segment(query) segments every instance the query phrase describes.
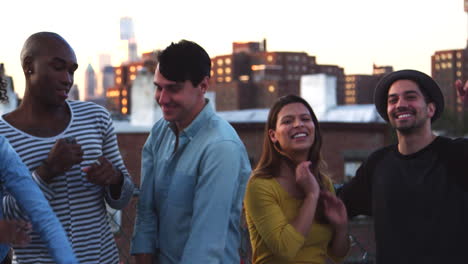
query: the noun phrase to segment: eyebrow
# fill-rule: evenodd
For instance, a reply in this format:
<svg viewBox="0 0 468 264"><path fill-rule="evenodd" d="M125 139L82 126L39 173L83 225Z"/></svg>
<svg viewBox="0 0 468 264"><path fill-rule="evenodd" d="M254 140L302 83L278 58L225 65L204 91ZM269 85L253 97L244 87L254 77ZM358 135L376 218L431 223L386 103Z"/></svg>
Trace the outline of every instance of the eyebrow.
<svg viewBox="0 0 468 264"><path fill-rule="evenodd" d="M281 120L287 118L292 118L296 116L294 115L287 115L283 116L280 118ZM306 116L308 117L311 117L311 114L307 113L303 113L298 115L301 117Z"/></svg>
<svg viewBox="0 0 468 264"><path fill-rule="evenodd" d="M57 62L67 65L67 61L59 57L53 57L52 61L53 60L55 62ZM78 64L77 63L73 63L72 65L75 71L78 67Z"/></svg>
<svg viewBox="0 0 468 264"><path fill-rule="evenodd" d="M404 95L413 94L418 94L419 96L419 93L415 90L409 90L411 91L406 91L402 94ZM388 98L393 97L395 97L399 95L395 93L394 94L390 94L389 93Z"/></svg>
<svg viewBox="0 0 468 264"><path fill-rule="evenodd" d="M183 86L183 84L177 83L171 83L173 84L168 84L164 86L167 88L179 88ZM162 86L156 82L153 82L154 85L159 88L163 88L163 86Z"/></svg>

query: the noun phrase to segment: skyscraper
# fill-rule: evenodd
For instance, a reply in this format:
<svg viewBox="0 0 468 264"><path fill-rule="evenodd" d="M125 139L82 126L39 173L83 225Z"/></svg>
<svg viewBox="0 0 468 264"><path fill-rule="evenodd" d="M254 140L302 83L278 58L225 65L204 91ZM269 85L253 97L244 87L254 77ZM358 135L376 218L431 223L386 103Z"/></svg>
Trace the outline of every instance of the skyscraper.
<svg viewBox="0 0 468 264"><path fill-rule="evenodd" d="M120 20L120 36L121 40L125 40L128 41L128 62L135 62L139 60L135 35L134 30L133 19L130 17L122 17Z"/></svg>
<svg viewBox="0 0 468 264"><path fill-rule="evenodd" d="M88 66L85 73L85 100L93 99L96 95L96 79L95 72L91 64L88 64Z"/></svg>

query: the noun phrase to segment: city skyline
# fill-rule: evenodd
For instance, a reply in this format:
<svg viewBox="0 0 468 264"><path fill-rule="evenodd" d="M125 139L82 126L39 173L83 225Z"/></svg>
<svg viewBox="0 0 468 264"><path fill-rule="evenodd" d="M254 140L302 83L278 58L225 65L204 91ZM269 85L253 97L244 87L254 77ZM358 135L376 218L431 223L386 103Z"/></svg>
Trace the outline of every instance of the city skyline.
<svg viewBox="0 0 468 264"><path fill-rule="evenodd" d="M188 1L151 3L139 0L130 2L122 1L83 1L65 6L59 1L46 0L39 2L33 1L29 3L9 1L3 4L0 19L3 34L0 43L0 62L5 64L7 74L13 77L16 91L21 98L24 90L24 82L19 59L19 53L26 37L38 31L52 31L60 34L74 47L80 66L75 75L75 82L83 95L86 65L91 64L97 69L100 54L112 54L112 65L116 66L126 58L127 42L120 40L119 22L121 17L127 16L133 19L139 54L156 49L160 49L175 41L185 38L196 42L203 46L212 57L232 53L232 42L255 41L267 40L267 50L272 51L290 51L305 52L316 57L319 64L334 64L344 68L346 74L371 74L372 64L393 66L395 70L411 68L430 74L430 58L434 51L465 48L467 36L467 17L463 10L463 0L433 1L420 0L404 1L365 0L349 1L340 0L318 1L291 1L288 6L276 1L213 1L203 0L195 2Z"/></svg>

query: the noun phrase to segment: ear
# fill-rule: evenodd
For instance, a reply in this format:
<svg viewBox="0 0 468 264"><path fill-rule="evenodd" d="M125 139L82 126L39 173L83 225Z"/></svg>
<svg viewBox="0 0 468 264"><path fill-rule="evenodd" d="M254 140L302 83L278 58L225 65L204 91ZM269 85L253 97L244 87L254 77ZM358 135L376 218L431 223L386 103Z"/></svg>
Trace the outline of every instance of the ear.
<svg viewBox="0 0 468 264"><path fill-rule="evenodd" d="M33 60L31 56L27 56L23 59L22 63L22 67L25 75L30 75L33 71L34 73L33 64Z"/></svg>
<svg viewBox="0 0 468 264"><path fill-rule="evenodd" d="M209 78L208 76L204 76L206 77L200 82L199 86L201 90L201 91L204 95L208 89L209 85Z"/></svg>
<svg viewBox="0 0 468 264"><path fill-rule="evenodd" d="M428 113L428 117L431 118L434 116L436 110L436 106L434 102L430 102L432 103L428 103L427 108Z"/></svg>
<svg viewBox="0 0 468 264"><path fill-rule="evenodd" d="M275 143L279 140L276 137L276 133L273 129L269 129L268 132L268 136L269 134L270 140L274 143Z"/></svg>

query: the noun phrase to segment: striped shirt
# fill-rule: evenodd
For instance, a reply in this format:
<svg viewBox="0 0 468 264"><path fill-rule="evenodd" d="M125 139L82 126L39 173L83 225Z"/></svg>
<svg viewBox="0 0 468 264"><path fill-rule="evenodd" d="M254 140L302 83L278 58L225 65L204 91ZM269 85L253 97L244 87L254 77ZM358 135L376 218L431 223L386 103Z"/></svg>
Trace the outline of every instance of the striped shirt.
<svg viewBox="0 0 468 264"><path fill-rule="evenodd" d="M71 119L66 129L57 136L45 138L33 136L17 129L0 117L0 134L6 137L31 172L34 180L40 187L63 226L67 234L74 251L80 263L110 263L114 264L118 263L118 253L111 230L106 208L106 204L115 209L122 209L131 199L134 187L120 154L112 121L108 112L102 107L90 102L72 101L67 101L71 114ZM75 165L64 174L56 176L48 183L42 180L34 171L47 157L57 139L73 136L81 146L84 153L83 162ZM88 166L101 156L105 157L125 176L120 199L114 200L110 195L109 187L102 187L88 182L81 169ZM37 233L33 231L31 243L26 247L21 247L14 248L18 263L33 263L37 264L54 263L49 254L44 242L39 237ZM27 218L21 211L12 196L8 195L3 198L4 213L7 218Z"/></svg>

